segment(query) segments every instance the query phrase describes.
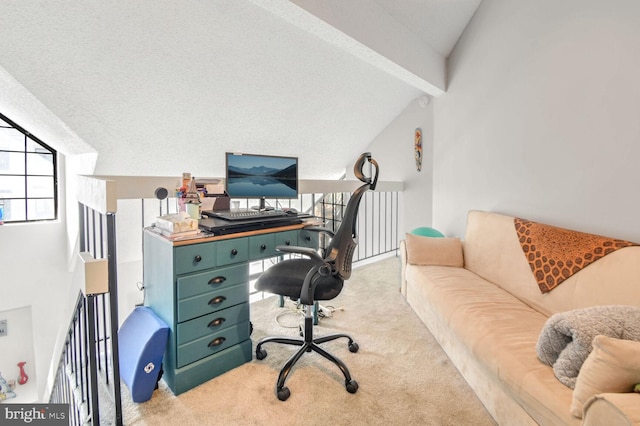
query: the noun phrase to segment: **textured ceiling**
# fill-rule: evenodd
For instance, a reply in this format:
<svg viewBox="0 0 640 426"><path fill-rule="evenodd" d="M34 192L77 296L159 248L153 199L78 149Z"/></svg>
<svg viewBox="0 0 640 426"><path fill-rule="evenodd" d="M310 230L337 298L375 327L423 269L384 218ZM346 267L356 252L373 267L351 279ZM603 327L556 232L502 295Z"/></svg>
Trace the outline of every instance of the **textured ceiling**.
<svg viewBox="0 0 640 426"><path fill-rule="evenodd" d="M406 72L407 78L330 41L307 24L315 21L324 34L331 30L345 38L350 37L302 8L284 0L260 1L217 0L73 2L67 0L17 1L4 0L0 20L0 67L3 93L0 108L13 108L6 81L9 77L37 102L23 103L47 111L34 114L82 142L70 148L63 139L45 141L65 154L98 151L95 174L176 175L188 170L197 176L221 176L225 151L291 155L300 157L302 178L332 178L341 175L348 163L413 100L426 92L423 86L411 82L417 72ZM442 57L446 57L480 1L358 0L358 7L376 6L391 24L416 29L415 34ZM441 17L446 28L430 35L417 28L416 14L442 14L443 4L450 4L449 13L457 16L455 25ZM36 134L43 122L19 123ZM279 10L295 8L297 18L281 14ZM419 55L421 47L415 52L407 45L407 53ZM463 12L452 5L467 4ZM418 73L417 80L429 81ZM356 43L362 52L363 40Z"/></svg>

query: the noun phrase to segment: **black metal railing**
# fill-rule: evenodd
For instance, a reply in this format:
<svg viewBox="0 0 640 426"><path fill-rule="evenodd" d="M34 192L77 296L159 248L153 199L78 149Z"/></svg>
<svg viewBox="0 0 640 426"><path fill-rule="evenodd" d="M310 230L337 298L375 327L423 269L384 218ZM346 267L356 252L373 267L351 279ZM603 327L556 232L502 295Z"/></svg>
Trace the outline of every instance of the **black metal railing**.
<svg viewBox="0 0 640 426"><path fill-rule="evenodd" d="M49 402L70 404L70 425L101 425L100 416L102 412L111 414L107 424L123 425L117 338L118 320L116 239L115 214L98 212L80 203L79 215L80 223L80 252L88 252L96 259L108 259L108 292L101 294L86 294L80 291L69 326L58 367Z"/></svg>

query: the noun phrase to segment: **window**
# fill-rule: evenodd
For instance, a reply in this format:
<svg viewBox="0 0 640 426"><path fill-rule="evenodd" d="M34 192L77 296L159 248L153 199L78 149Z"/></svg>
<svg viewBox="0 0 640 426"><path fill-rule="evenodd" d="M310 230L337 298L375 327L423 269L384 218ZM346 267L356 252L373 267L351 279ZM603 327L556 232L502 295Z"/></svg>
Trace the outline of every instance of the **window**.
<svg viewBox="0 0 640 426"><path fill-rule="evenodd" d="M0 201L4 206L4 223L41 221L42 220L53 220L57 218L57 152L0 113Z"/></svg>

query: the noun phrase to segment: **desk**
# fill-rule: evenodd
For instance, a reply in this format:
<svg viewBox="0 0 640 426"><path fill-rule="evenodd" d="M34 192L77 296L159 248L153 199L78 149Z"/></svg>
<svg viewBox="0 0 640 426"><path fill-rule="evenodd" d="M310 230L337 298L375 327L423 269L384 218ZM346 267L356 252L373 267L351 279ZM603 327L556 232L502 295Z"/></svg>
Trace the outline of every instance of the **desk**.
<svg viewBox="0 0 640 426"><path fill-rule="evenodd" d="M250 337L251 328L249 306L249 262L256 260L279 256L276 245L294 245L318 248L318 236L315 232L302 229L305 223L287 226L233 234L178 241L171 241L153 232L145 231L143 261L145 295L144 304L152 309L170 327L168 343L163 360L164 380L176 395L186 391L252 359L253 353Z"/></svg>

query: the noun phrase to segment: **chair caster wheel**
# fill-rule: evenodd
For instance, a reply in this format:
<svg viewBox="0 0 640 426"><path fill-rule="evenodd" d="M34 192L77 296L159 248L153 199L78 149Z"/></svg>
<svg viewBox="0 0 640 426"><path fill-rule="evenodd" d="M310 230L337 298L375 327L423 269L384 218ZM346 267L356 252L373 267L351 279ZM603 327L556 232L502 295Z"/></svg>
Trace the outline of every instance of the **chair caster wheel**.
<svg viewBox="0 0 640 426"><path fill-rule="evenodd" d="M266 358L267 356L267 351L261 348L256 348L256 352L255 352L257 361L258 360L262 360Z"/></svg>
<svg viewBox="0 0 640 426"><path fill-rule="evenodd" d="M357 382L354 380L352 380L346 383L346 389L348 392L353 394L357 392L358 388L359 387Z"/></svg>
<svg viewBox="0 0 640 426"><path fill-rule="evenodd" d="M277 389L277 396L280 401L285 401L289 398L290 394L290 390L286 387L282 387L284 388Z"/></svg>
<svg viewBox="0 0 640 426"><path fill-rule="evenodd" d="M349 344L349 348L350 352L355 353L359 350L359 345L355 342L353 342Z"/></svg>

